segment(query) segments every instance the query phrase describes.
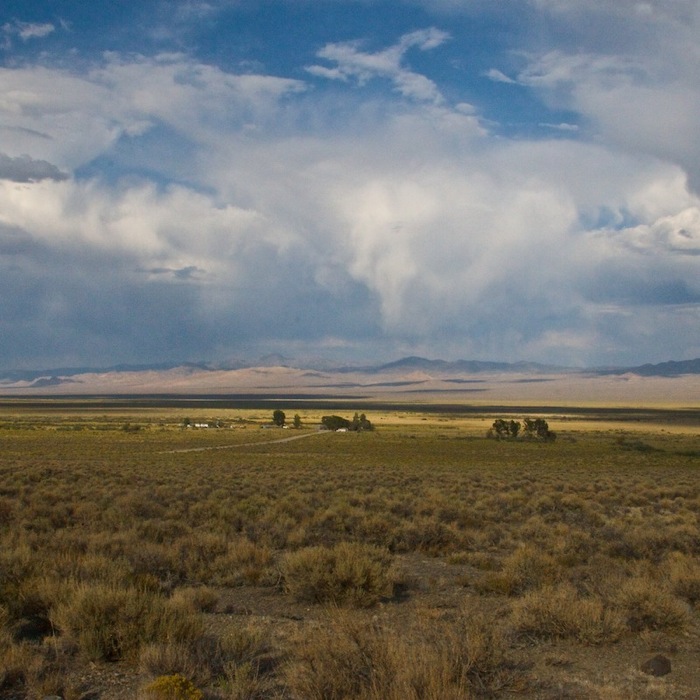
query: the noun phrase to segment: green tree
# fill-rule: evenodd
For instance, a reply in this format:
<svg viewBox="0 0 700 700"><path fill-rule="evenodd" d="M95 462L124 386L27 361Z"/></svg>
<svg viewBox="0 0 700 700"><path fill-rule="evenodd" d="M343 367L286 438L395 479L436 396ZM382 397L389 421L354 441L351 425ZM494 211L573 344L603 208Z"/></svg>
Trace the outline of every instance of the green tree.
<svg viewBox="0 0 700 700"><path fill-rule="evenodd" d="M293 423L294 428L298 429L302 427L302 423L301 418L299 414L295 414L294 416Z"/></svg>
<svg viewBox="0 0 700 700"><path fill-rule="evenodd" d="M532 419L528 418L525 418L525 432L527 437L552 442L556 439L556 432L550 431L547 421L541 418Z"/></svg>
<svg viewBox="0 0 700 700"><path fill-rule="evenodd" d="M516 439L520 432L522 425L519 421L512 420L508 421L504 419L496 419L486 436L497 439Z"/></svg>
<svg viewBox="0 0 700 700"><path fill-rule="evenodd" d="M329 430L349 429L351 427L351 423L348 419L335 415L329 416L323 416L321 420L322 425Z"/></svg>
<svg viewBox="0 0 700 700"><path fill-rule="evenodd" d="M281 427L285 425L286 418L286 414L281 409L277 409L273 412L273 416L272 418L274 425Z"/></svg>
<svg viewBox="0 0 700 700"><path fill-rule="evenodd" d="M374 429L373 425L363 412L359 417L359 430L366 430L370 431Z"/></svg>

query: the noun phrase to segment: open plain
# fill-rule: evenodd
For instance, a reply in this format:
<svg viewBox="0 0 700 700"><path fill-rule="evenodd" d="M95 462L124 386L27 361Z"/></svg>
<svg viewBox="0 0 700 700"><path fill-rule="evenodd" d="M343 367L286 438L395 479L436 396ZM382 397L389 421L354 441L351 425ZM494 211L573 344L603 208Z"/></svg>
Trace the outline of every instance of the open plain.
<svg viewBox="0 0 700 700"><path fill-rule="evenodd" d="M0 406L0 694L6 698L62 697L66 700L315 698L430 699L505 697L561 699L697 698L700 694L700 410L692 401L602 400L597 404L585 396L520 395L499 403L464 393L457 401L438 392L421 402L391 393L368 397L197 397L5 398ZM537 416L546 419L557 440L486 438L496 418L519 421ZM332 412L349 417L365 411L375 430L339 433L317 430L322 416ZM301 428L285 430L270 426L274 408L299 417ZM544 383L521 383L531 393Z"/></svg>

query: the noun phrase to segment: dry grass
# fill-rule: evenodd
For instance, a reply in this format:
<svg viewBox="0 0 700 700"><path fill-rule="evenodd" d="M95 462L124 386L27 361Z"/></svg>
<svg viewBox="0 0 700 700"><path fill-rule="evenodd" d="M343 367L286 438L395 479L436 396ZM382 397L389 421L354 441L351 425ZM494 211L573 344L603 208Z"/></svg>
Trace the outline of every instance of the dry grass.
<svg viewBox="0 0 700 700"><path fill-rule="evenodd" d="M253 427L270 416L190 413L192 420L223 420L234 429L184 431L181 413L102 414L97 411L46 415L20 411L0 417L0 697L79 697L87 691L80 684L87 668L123 667L134 698L159 677L188 679L209 700L269 698L462 698L495 696L554 697L528 669L544 647L553 659L558 645L575 645L579 653L643 647L649 635L663 635L680 654L700 650L700 510L699 437L692 432L626 430L626 424L593 423L575 432L547 417L559 437L554 445L484 440L484 427L494 420L411 414L369 417L378 428L374 433L315 436L289 443L271 443L270 432ZM624 683L598 682L590 697L624 697ZM564 664L549 664L545 670L563 684L578 671ZM314 414L300 411L304 425L314 425Z"/></svg>
<svg viewBox="0 0 700 700"><path fill-rule="evenodd" d="M571 639L581 643L598 645L615 642L620 639L625 630L624 617L616 611L607 608L600 599L581 596L570 583L548 585L536 591L531 591L517 601L514 606L511 621L516 633L531 639Z"/></svg>
<svg viewBox="0 0 700 700"><path fill-rule="evenodd" d="M286 684L294 697L320 700L350 698L361 700L438 699L458 699L487 696L520 691L528 687L528 676L524 669L512 659L507 640L495 619L487 619L462 612L452 624L436 624L434 620L418 617L412 624L409 635L374 622L367 624L347 612L333 611L326 623L313 630L305 630L297 641L299 651L296 658L286 668Z"/></svg>
<svg viewBox="0 0 700 700"><path fill-rule="evenodd" d="M383 597L389 598L393 597L396 580L391 568L391 556L384 550L370 545L342 542L332 547L310 547L285 554L281 562L281 573L285 590L298 601L314 603L346 604L355 607L372 607Z"/></svg>

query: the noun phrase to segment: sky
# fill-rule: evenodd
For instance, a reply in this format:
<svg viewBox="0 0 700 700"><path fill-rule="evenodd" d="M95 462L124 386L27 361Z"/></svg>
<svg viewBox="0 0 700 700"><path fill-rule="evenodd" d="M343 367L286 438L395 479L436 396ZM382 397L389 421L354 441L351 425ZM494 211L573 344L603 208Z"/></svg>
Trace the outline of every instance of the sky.
<svg viewBox="0 0 700 700"><path fill-rule="evenodd" d="M243 359L269 355L348 362L382 362L409 355L446 359L523 360L574 366L627 365L700 358L700 1L696 0L142 0L4 0L0 6L0 368L9 369Z"/></svg>

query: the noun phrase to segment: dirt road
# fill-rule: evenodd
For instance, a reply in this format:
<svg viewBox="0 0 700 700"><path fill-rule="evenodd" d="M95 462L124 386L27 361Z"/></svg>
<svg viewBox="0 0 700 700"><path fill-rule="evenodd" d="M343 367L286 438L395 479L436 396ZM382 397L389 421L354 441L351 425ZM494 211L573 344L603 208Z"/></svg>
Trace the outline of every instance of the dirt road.
<svg viewBox="0 0 700 700"><path fill-rule="evenodd" d="M175 449L162 452L161 454L171 454L180 453L199 452L213 450L217 450L234 449L244 447L264 445L289 442L317 435L326 434L330 434L334 431L322 430L311 432L306 432L301 434L270 440L235 444L229 445L210 446L191 448Z"/></svg>

